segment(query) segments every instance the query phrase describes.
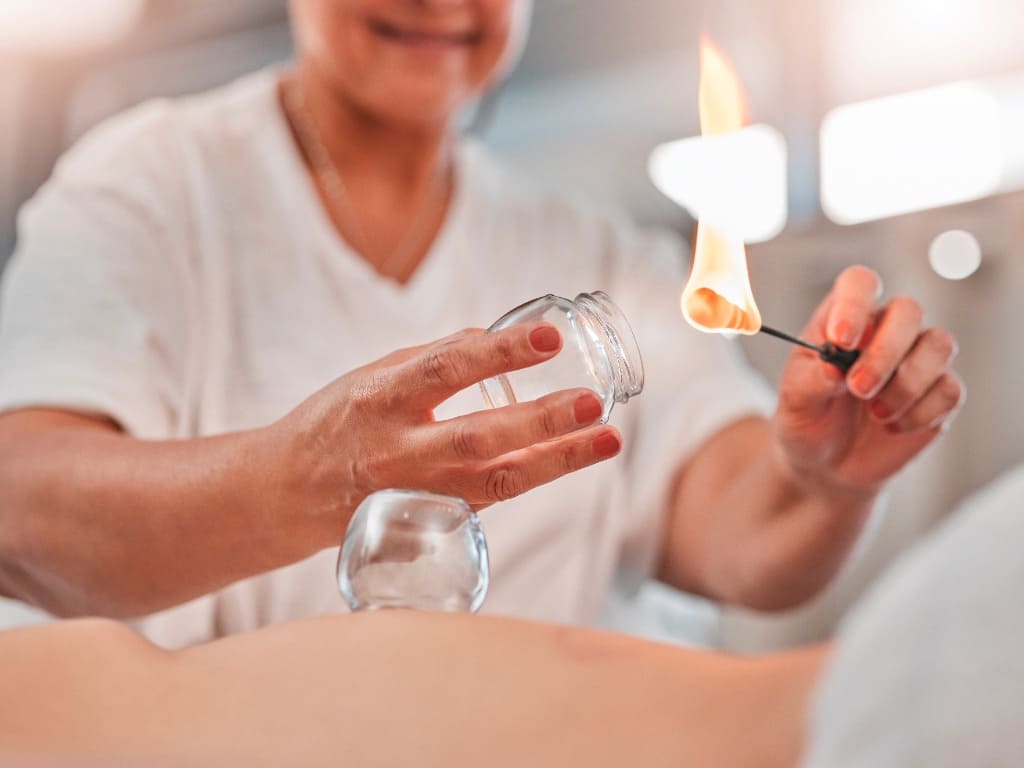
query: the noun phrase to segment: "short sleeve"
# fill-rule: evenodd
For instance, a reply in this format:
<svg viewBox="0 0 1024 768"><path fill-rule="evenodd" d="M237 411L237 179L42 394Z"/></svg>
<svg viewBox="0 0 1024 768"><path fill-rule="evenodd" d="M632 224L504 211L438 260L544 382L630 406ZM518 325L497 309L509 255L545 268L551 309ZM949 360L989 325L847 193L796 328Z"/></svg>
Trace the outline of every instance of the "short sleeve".
<svg viewBox="0 0 1024 768"><path fill-rule="evenodd" d="M107 415L136 436L148 438L174 437L186 386L190 330L187 268L183 260L181 236L186 227L178 195L173 161L169 157L169 124L158 108L149 108L96 131L59 163L53 176L19 214L18 246L4 276L0 305L0 411L31 407L49 407Z"/></svg>
<svg viewBox="0 0 1024 768"><path fill-rule="evenodd" d="M1024 564L1019 543L1024 535L1024 467L972 501L936 533L897 562L862 601L840 629L838 647L817 691L812 711L804 768L902 767L1017 766L1024 755L1024 731L1020 727L1019 703L1024 684L1024 658L1019 647L1024 631L1024 605L1018 597L1019 584L1024 583Z"/></svg>
<svg viewBox="0 0 1024 768"><path fill-rule="evenodd" d="M637 336L645 368L645 391L623 410L623 428L628 431L624 456L623 497L615 506L625 511L621 542L621 582L627 589L638 586L655 568L672 485L678 469L709 438L728 425L747 417L768 415L774 407L775 396L764 380L747 364L737 343L724 337L695 331L683 318L679 303L688 264L682 242L668 233L635 231L620 226L612 239L610 294L623 309Z"/></svg>

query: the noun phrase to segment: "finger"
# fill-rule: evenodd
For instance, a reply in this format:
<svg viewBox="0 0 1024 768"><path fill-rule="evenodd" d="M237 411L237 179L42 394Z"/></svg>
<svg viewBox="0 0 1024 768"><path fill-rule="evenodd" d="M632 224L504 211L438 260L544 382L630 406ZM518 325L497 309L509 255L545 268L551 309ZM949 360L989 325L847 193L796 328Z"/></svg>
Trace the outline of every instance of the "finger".
<svg viewBox="0 0 1024 768"><path fill-rule="evenodd" d="M882 282L880 276L873 270L860 266L845 269L836 280L833 288L825 331L827 340L843 348L852 349L857 347L874 315L882 290Z"/></svg>
<svg viewBox="0 0 1024 768"><path fill-rule="evenodd" d="M464 339L480 336L486 333L486 330L481 328L465 328L442 338L429 343L417 345L406 349L398 350L395 355L405 360L417 355L434 346L441 345L446 345L458 342Z"/></svg>
<svg viewBox="0 0 1024 768"><path fill-rule="evenodd" d="M431 424L417 431L417 443L413 448L413 454L422 460L445 461L485 461L547 441L560 437L578 429L595 424L603 414L603 403L592 391L580 388L552 393L537 400L473 414Z"/></svg>
<svg viewBox="0 0 1024 768"><path fill-rule="evenodd" d="M871 404L871 413L882 422L896 421L909 411L947 371L957 352L957 345L952 335L944 329L932 328L921 333L893 377Z"/></svg>
<svg viewBox="0 0 1024 768"><path fill-rule="evenodd" d="M545 323L529 323L490 333L469 334L432 345L405 363L395 372L391 385L399 392L408 393L406 401L411 407L430 410L458 392L485 379L504 373L529 367L550 359L561 349L561 335L555 326Z"/></svg>
<svg viewBox="0 0 1024 768"><path fill-rule="evenodd" d="M485 333L484 329L474 328L467 328L436 341L425 344L398 349L366 367L382 367L398 365L421 353L428 348L436 344L449 343L466 337Z"/></svg>
<svg viewBox="0 0 1024 768"><path fill-rule="evenodd" d="M483 465L471 475L460 492L464 498L477 508L508 500L566 475L614 457L621 451L622 436L614 427L600 426L581 430L561 438L507 455Z"/></svg>
<svg viewBox="0 0 1024 768"><path fill-rule="evenodd" d="M923 311L917 302L910 298L900 297L893 300L886 308L870 341L864 349L858 361L848 374L847 383L848 389L854 396L866 400L873 399L893 376L914 345L920 332Z"/></svg>
<svg viewBox="0 0 1024 768"><path fill-rule="evenodd" d="M836 366L822 360L818 353L796 346L791 353L780 388L780 400L784 400L792 413L799 413L801 418L813 418L831 408L834 398L847 395L846 374ZM875 273L864 268L853 268L843 272L836 281L836 286L820 304L801 332L801 336L817 346L834 339L834 335L828 332L827 327L839 301L849 301L850 296L857 294L850 287L863 280L868 288L873 279L879 292L882 283ZM860 332L860 341L850 345L852 347L868 343L872 335L879 311L871 301L868 322ZM837 316L850 313L849 308L839 310ZM863 311L863 306L856 312L859 316Z"/></svg>
<svg viewBox="0 0 1024 768"><path fill-rule="evenodd" d="M954 373L950 372L940 377L917 403L896 421L886 427L891 431L897 433L910 433L935 429L949 424L964 402L965 388L959 378Z"/></svg>
<svg viewBox="0 0 1024 768"><path fill-rule="evenodd" d="M780 406L785 413L798 414L800 419L815 419L830 408L835 398L846 396L845 374L837 367L822 360L818 352L794 345L785 367L779 388ZM830 294L818 307L811 319L801 332L801 336L814 344L822 344L827 340L824 330L826 321L832 307L834 297Z"/></svg>

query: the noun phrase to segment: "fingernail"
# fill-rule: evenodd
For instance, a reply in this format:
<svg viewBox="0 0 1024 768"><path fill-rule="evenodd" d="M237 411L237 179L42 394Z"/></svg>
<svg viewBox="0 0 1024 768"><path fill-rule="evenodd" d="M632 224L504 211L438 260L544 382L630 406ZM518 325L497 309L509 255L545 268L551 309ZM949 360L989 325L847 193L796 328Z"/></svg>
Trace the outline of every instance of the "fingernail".
<svg viewBox="0 0 1024 768"><path fill-rule="evenodd" d="M598 420L603 412L603 407L600 401L593 394L585 394L577 398L574 405L574 413L577 424L582 425L588 425Z"/></svg>
<svg viewBox="0 0 1024 768"><path fill-rule="evenodd" d="M853 325L844 320L839 320L834 327L833 341L840 346L846 348L852 347L857 342L856 334L856 330Z"/></svg>
<svg viewBox="0 0 1024 768"><path fill-rule="evenodd" d="M604 433L593 441L593 449L596 455L600 458L609 458L617 455L621 448L621 444L618 437L613 433Z"/></svg>
<svg viewBox="0 0 1024 768"><path fill-rule="evenodd" d="M855 394L865 398L870 396L873 392L878 382L877 377L869 369L862 369L854 373L851 379L852 390L855 390Z"/></svg>
<svg viewBox="0 0 1024 768"><path fill-rule="evenodd" d="M872 401L870 408L871 412L878 420L883 421L887 420L892 415L892 411L880 400Z"/></svg>
<svg viewBox="0 0 1024 768"><path fill-rule="evenodd" d="M536 351L544 353L555 351L559 349L561 342L561 336L557 329L552 326L543 326L536 329L530 333L529 338L531 345Z"/></svg>

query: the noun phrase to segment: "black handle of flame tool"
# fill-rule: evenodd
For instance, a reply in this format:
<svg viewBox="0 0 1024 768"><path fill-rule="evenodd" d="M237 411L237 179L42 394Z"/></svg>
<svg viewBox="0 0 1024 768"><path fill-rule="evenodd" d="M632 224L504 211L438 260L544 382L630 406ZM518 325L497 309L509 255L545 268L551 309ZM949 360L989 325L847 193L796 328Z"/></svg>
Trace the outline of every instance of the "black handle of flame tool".
<svg viewBox="0 0 1024 768"><path fill-rule="evenodd" d="M762 326L760 330L764 333L811 350L816 352L822 360L835 366L844 373L848 372L858 359L860 355L860 350L847 350L829 342L819 346L767 326Z"/></svg>

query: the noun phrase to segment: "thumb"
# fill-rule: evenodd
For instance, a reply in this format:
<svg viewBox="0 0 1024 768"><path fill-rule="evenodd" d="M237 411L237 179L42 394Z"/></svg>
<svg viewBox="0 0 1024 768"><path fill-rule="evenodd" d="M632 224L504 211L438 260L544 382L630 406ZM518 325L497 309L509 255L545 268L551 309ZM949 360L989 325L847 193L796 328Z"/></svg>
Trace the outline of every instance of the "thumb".
<svg viewBox="0 0 1024 768"><path fill-rule="evenodd" d="M779 408L811 419L822 414L830 408L835 399L846 394L845 374L835 366L822 360L815 351L801 347L795 347L784 368L779 388ZM823 301L801 333L801 337L818 346L825 342L824 326L833 300L831 295Z"/></svg>
<svg viewBox="0 0 1024 768"><path fill-rule="evenodd" d="M822 415L834 404L836 399L846 395L845 374L833 365L825 362L814 351L802 348L796 348L785 365L779 388L779 408L810 419Z"/></svg>

